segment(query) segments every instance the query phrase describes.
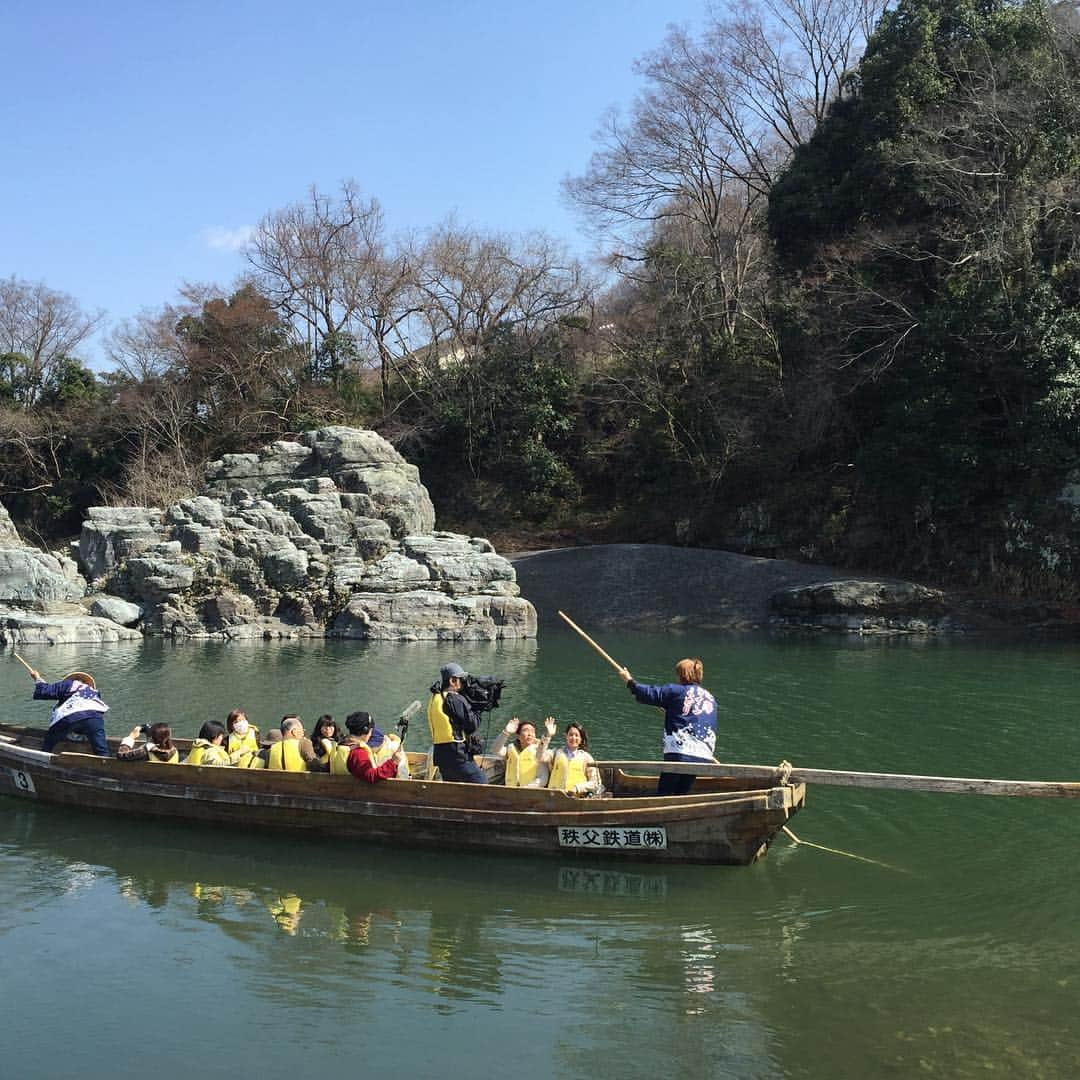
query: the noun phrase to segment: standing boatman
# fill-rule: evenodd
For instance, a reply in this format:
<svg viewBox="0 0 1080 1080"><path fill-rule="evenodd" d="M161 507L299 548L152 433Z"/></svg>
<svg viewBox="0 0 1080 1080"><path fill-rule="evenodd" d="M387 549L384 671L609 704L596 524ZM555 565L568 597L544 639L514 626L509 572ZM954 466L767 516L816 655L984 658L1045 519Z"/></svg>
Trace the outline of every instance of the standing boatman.
<svg viewBox="0 0 1080 1080"><path fill-rule="evenodd" d="M716 701L712 694L700 685L703 678L702 660L688 658L679 661L674 670L678 683L654 686L636 682L624 666L616 672L639 703L663 708L665 712L663 749L665 761L714 763L717 717ZM657 795L680 795L690 793L695 776L672 773L660 773L657 789Z"/></svg>
<svg viewBox="0 0 1080 1080"><path fill-rule="evenodd" d="M107 757L111 756L105 733L104 715L109 709L98 693L92 676L84 672L72 672L59 682L51 684L45 683L36 669L29 672L35 683L33 698L37 700L55 700L59 702L52 712L49 727L42 744L43 751L52 752L54 746L73 735L85 736L96 755Z"/></svg>

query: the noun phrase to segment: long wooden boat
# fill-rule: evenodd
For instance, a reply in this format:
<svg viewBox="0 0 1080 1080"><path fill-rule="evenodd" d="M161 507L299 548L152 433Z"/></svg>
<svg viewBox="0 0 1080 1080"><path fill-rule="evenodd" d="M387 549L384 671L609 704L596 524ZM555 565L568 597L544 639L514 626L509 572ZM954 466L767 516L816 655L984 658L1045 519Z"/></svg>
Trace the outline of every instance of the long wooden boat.
<svg viewBox="0 0 1080 1080"><path fill-rule="evenodd" d="M747 865L764 856L773 838L805 801L805 785L736 777L700 778L690 795L659 797L654 794L658 762L620 763L617 768L599 764L605 797L580 799L563 792L411 779L368 784L327 774L125 762L60 747L54 754L41 751L42 730L0 724L0 793L78 808L288 832L312 830L335 836L417 847L657 862ZM426 776L427 755L409 754L413 776Z"/></svg>

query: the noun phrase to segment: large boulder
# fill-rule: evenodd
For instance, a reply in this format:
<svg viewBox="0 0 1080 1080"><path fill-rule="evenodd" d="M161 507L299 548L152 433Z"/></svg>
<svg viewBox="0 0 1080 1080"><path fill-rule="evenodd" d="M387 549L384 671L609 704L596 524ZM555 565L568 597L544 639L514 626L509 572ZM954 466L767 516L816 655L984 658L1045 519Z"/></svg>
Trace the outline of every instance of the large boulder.
<svg viewBox="0 0 1080 1080"><path fill-rule="evenodd" d="M80 599L86 591L86 582L78 573L74 563L65 557L60 557L29 547L0 548L0 603L14 603L31 607L52 602L70 602Z"/></svg>
<svg viewBox="0 0 1080 1080"><path fill-rule="evenodd" d="M89 517L83 522L79 545L79 560L89 580L94 582L106 579L122 561L162 541L163 517L161 510L135 507L93 507L88 511Z"/></svg>
<svg viewBox="0 0 1080 1080"><path fill-rule="evenodd" d="M770 607L776 620L796 625L809 624L825 628L866 633L907 631L920 633L944 628L947 615L945 594L939 590L906 581L886 581L839 579L779 590L770 596Z"/></svg>
<svg viewBox="0 0 1080 1080"><path fill-rule="evenodd" d="M103 595L92 598L90 610L91 615L107 619L120 625L128 627L133 627L139 622L142 612L141 606L113 596Z"/></svg>
<svg viewBox="0 0 1080 1080"><path fill-rule="evenodd" d="M94 644L141 640L142 635L139 631L122 626L109 619L91 616L76 610L64 612L41 613L13 607L0 606L0 645L16 646L32 644L66 645L90 643Z"/></svg>
<svg viewBox="0 0 1080 1080"><path fill-rule="evenodd" d="M531 604L519 597L482 596L450 597L443 593L426 590L416 590L396 594L366 593L354 595L346 607L333 621L327 632L331 637L389 640L484 641L536 637L536 614Z"/></svg>
<svg viewBox="0 0 1080 1080"><path fill-rule="evenodd" d="M416 468L375 432L336 426L306 433L295 441L277 441L256 453L228 455L208 466L202 491L165 509L94 508L85 523L78 550L96 586L140 606L146 632L176 636L275 636L318 633L395 638L534 636L536 619L530 604L519 598L513 567L482 539L434 531L434 510ZM351 605L355 595L369 598L367 607ZM397 602L398 598L414 594L428 599Z"/></svg>

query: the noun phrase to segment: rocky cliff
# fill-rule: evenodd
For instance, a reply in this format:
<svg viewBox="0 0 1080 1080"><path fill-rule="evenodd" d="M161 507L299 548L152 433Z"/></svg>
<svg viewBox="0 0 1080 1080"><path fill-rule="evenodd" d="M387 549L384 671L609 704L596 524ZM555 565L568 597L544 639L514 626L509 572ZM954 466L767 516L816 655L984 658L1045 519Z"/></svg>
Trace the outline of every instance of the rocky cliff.
<svg viewBox="0 0 1080 1080"><path fill-rule="evenodd" d="M258 453L229 455L209 465L200 494L166 508L92 507L76 549L84 580L72 561L9 545L10 522L0 518L0 577L9 555L24 569L0 595L0 633L15 641L28 640L18 619L40 611L50 589L68 603L79 600L98 617L157 635L184 636L264 637L310 635L376 639L484 640L536 636L536 614L531 604L520 596L513 567L485 540L436 530L432 503L416 469L374 431L331 426L267 446Z"/></svg>

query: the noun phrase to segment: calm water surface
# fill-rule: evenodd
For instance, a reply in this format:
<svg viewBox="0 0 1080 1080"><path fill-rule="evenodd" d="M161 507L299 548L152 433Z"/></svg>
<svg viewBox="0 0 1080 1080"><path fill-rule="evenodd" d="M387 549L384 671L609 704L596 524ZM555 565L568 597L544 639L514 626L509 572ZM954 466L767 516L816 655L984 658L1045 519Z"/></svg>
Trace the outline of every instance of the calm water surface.
<svg viewBox="0 0 1080 1080"><path fill-rule="evenodd" d="M4 1077L330 1077L375 1074L541 1077L694 1075L724 1077L1080 1076L1080 920L1080 803L814 788L792 827L802 838L864 856L865 862L776 841L766 861L748 869L569 863L386 850L319 837L306 840L75 813L0 797L0 935L6 1027ZM720 760L1028 779L1080 779L1080 647L1074 645L610 635L602 643L644 680L664 681L681 655L701 655L721 709ZM183 734L239 705L264 729L292 709L306 717L367 707L385 719L425 691L446 658L508 681L493 727L513 714L585 720L598 756L656 756L660 714L634 705L606 665L571 636L551 633L538 643L460 648L333 643L25 649L48 678L88 667L111 705L110 733L161 717ZM0 705L12 721L44 723L48 706L28 700L30 681L14 661L0 654Z"/></svg>

